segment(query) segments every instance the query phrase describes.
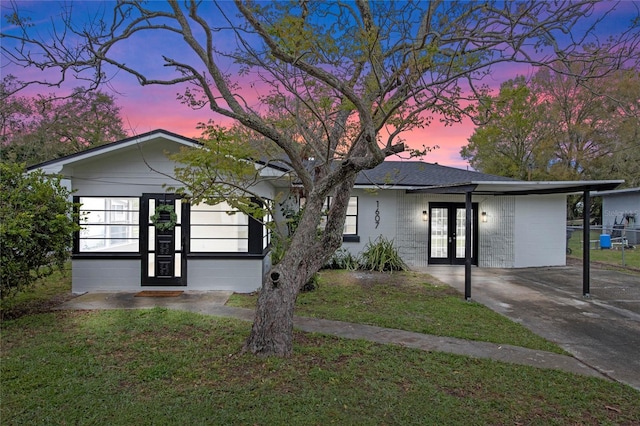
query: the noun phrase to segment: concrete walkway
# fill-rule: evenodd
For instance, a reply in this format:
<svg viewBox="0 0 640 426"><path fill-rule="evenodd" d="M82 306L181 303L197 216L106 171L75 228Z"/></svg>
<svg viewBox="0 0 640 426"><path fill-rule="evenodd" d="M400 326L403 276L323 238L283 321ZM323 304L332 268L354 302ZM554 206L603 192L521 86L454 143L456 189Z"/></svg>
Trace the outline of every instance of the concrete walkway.
<svg viewBox="0 0 640 426"><path fill-rule="evenodd" d="M362 339L384 344L394 344L429 351L445 352L479 358L493 359L499 361L542 368L555 369L588 376L604 378L607 377L573 357L507 345L436 336L366 325L296 316L294 320L295 327L303 331L328 334L351 339ZM89 293L82 295L63 304L57 309L70 310L126 309L143 309L157 306L209 315L234 318L247 321L253 321L254 310L237 308L224 306L231 292L186 292L177 297L134 297L134 293Z"/></svg>
<svg viewBox="0 0 640 426"><path fill-rule="evenodd" d="M591 275L590 298L582 296L582 269L581 264L571 266L540 268L502 269L473 268L471 298L523 325L535 333L557 344L583 363L592 367L602 374L640 390L640 274L636 274L602 269L592 266ZM464 293L464 267L450 266L431 266L423 271Z"/></svg>

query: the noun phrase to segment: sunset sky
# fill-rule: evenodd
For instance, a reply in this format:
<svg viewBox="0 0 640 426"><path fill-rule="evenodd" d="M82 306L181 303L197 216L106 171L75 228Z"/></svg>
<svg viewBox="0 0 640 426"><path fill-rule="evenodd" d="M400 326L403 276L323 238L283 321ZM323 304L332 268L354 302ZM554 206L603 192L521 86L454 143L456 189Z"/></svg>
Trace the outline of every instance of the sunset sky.
<svg viewBox="0 0 640 426"><path fill-rule="evenodd" d="M130 134L138 134L160 128L189 137L198 136L198 132L195 128L197 123L213 119L222 124L230 123L220 119L207 110L195 111L179 103L175 98L180 88L169 86L153 86L141 87L134 78L120 71L113 76L108 86L101 89L113 95L121 109L123 122ZM411 146L440 146L425 158L426 161L457 167L466 168L467 164L459 155L461 147L465 145L474 128L470 120L446 127L435 118L428 128L414 131L403 136ZM43 34L49 33L52 21L59 21L62 1L16 1L20 8L28 10L36 29ZM609 15L601 28L601 36L605 37L627 26L630 18L635 13L640 3L628 1L619 4L613 14ZM133 51L120 53L129 61L148 64L151 70L158 62L158 45L161 41L155 40L148 35L138 43L138 47ZM527 67L502 65L499 69L495 69L486 83L495 88L499 87L500 83L519 74L530 75L532 71ZM111 2L93 1L72 2L76 16L90 16L97 11L110 8ZM0 70L2 77L12 74L23 80L27 80L31 77L39 77L40 70L19 68L2 58L2 66ZM0 4L2 20L3 32L12 30L3 17L8 11L9 1L1 0ZM73 88L84 84L80 81L67 81L59 91L67 93ZM42 87L33 87L22 95L32 95L36 93L52 93L53 89ZM251 92L245 95L251 97Z"/></svg>

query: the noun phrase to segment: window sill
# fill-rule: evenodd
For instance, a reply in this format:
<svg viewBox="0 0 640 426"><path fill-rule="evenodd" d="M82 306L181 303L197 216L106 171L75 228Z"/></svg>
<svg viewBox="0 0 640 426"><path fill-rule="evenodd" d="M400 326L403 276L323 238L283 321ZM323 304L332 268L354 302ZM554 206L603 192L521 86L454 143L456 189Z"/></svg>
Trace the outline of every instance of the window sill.
<svg viewBox="0 0 640 426"><path fill-rule="evenodd" d="M343 235L343 242L352 243L359 243L360 241L360 236L358 235Z"/></svg>
<svg viewBox="0 0 640 426"><path fill-rule="evenodd" d="M72 256L72 260L81 259L112 259L110 260L119 259L141 259L141 253L117 252L97 252L95 253L74 253Z"/></svg>
<svg viewBox="0 0 640 426"><path fill-rule="evenodd" d="M265 254L237 253L233 252L221 253L215 253L191 253L187 254L187 259L262 259L267 255Z"/></svg>

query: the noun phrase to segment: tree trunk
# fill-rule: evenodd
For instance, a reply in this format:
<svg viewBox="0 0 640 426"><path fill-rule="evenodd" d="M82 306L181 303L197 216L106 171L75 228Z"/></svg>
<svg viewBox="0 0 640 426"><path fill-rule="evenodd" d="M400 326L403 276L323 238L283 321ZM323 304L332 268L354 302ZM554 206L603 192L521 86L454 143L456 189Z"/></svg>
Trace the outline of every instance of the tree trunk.
<svg viewBox="0 0 640 426"><path fill-rule="evenodd" d="M296 299L300 289L310 276L318 270L320 265L313 269L314 265L308 259L316 259L322 255L317 244L317 228L322 212L323 199L317 195L308 197L304 213L289 246L280 262L274 266L266 278L261 290L257 305L256 313L251 333L245 344L244 350L262 356L276 356L287 357L291 355L293 339L293 317Z"/></svg>
<svg viewBox="0 0 640 426"><path fill-rule="evenodd" d="M308 196L303 216L281 261L273 267L263 283L257 305L255 317L251 332L244 346L244 351L249 351L260 356L274 356L287 357L291 355L293 343L293 319L296 299L300 290L310 277L319 270L326 260L341 245L344 222L350 193L355 178L355 174L340 183L337 188L338 192L334 199L324 233L319 240L317 231L326 195L315 193Z"/></svg>
<svg viewBox="0 0 640 426"><path fill-rule="evenodd" d="M244 350L262 356L275 356L288 357L292 354L293 338L293 318L296 299L300 286L305 283L301 279L304 274L296 275L296 269L289 265L292 256L285 256L282 261L271 271L262 287L258 301L254 321L250 335L245 344Z"/></svg>

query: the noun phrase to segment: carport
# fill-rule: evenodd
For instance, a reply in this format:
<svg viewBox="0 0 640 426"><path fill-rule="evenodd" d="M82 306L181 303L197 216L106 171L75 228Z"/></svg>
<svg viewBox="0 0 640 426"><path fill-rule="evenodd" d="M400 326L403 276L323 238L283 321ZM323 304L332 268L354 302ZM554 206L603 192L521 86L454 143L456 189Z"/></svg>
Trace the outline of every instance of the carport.
<svg viewBox="0 0 640 426"><path fill-rule="evenodd" d="M623 180L601 180L599 181L474 181L449 185L444 185L408 190L407 193L456 194L465 194L465 209L466 213L465 230L465 300L471 300L472 266L472 195L500 196L515 196L561 194L583 194L583 211L587 214L583 214L583 241L590 241L590 225L591 191L602 191L614 189L624 182ZM582 280L584 297L590 297L590 250L583 250L583 267Z"/></svg>

